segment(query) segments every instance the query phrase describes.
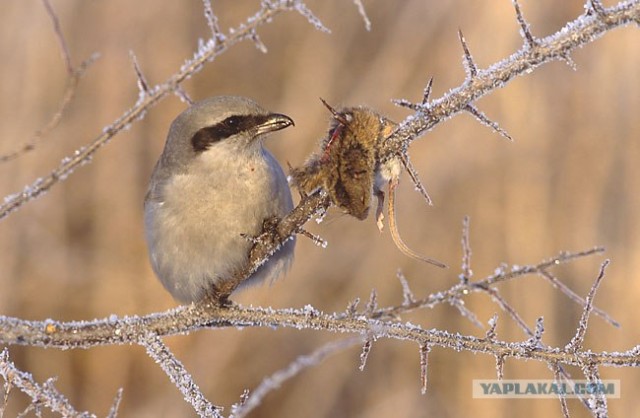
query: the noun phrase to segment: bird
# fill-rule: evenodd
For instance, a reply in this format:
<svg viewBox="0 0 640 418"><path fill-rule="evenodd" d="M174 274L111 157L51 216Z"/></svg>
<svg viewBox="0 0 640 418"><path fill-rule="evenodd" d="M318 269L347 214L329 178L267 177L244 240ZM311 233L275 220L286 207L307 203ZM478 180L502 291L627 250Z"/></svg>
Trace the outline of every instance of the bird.
<svg viewBox="0 0 640 418"><path fill-rule="evenodd" d="M251 99L237 96L215 96L195 103L180 114L171 124L163 151L152 173L144 203L144 226L150 261L154 272L168 292L177 300L185 303L196 302L215 294L217 288L232 278L234 272L247 266L253 238L260 236L267 220L281 219L293 209L291 192L283 169L274 157L263 145L265 137L272 132L294 125L294 121L287 115L267 111ZM264 281L272 281L287 271L292 263L296 237L292 237L242 283L240 287Z"/></svg>

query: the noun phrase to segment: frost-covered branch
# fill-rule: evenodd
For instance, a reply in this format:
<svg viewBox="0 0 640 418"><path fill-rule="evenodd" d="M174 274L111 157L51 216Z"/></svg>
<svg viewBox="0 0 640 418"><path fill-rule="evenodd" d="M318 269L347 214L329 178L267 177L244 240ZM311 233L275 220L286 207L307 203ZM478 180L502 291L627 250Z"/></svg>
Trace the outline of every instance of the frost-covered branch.
<svg viewBox="0 0 640 418"><path fill-rule="evenodd" d="M56 348L87 348L104 345L137 343L141 337L150 332L158 336L181 334L204 328L245 327L290 327L344 333L355 333L370 339L386 338L414 341L419 344L489 354L497 358L527 358L556 364L575 365L591 364L602 366L640 367L640 346L618 353L598 353L582 349L574 351L568 349L540 346L532 347L528 340L523 343L513 343L491 338L480 338L469 335L465 336L440 330L426 330L414 325L397 322L394 318L411 309L416 309L418 305L377 308L373 297L364 311L360 313L353 308L347 313L323 313L308 306L302 309L279 309L244 307L236 305L224 306L209 302L183 306L161 313L138 317L111 318L100 320L80 322L29 321L15 318L0 317L0 343L10 345L25 345ZM520 277L523 270L535 273L538 265L556 264L556 260L567 261L585 253L575 253L551 260L532 267L525 267L514 272L491 276L483 281L489 283ZM457 284L456 289L431 295L420 303L420 307L430 307L448 300L447 293L464 292ZM542 332L529 330L531 338ZM475 288L470 284L469 290Z"/></svg>
<svg viewBox="0 0 640 418"><path fill-rule="evenodd" d="M222 408L214 405L209 402L202 393L184 366L173 354L158 336L151 332L148 332L140 337L139 342L146 349L147 353L163 370L167 374L171 381L181 392L186 400L201 417L223 417L220 413Z"/></svg>
<svg viewBox="0 0 640 418"><path fill-rule="evenodd" d="M244 23L224 34L215 31L209 40L202 43L192 58L188 59L177 72L163 82L148 89L148 91L141 90L137 102L113 122L103 128L101 133L86 145L78 149L63 159L57 167L47 175L38 179L31 184L24 187L22 191L5 197L3 202L0 206L0 219L4 218L24 204L40 196L58 182L65 179L78 167L89 162L93 155L116 135L125 130L133 123L142 119L147 111L168 95L177 92L182 83L200 71L206 63L210 62L236 44L243 40L256 40L256 31L259 27L272 21L275 16L285 11L295 11L301 14L319 29L328 31L306 6L301 0L263 1L261 9Z"/></svg>
<svg viewBox="0 0 640 418"><path fill-rule="evenodd" d="M88 348L96 346L129 344L138 340L141 333L148 330L161 336L182 334L205 328L248 327L288 327L340 333L373 334L379 338L406 340L434 346L504 357L520 358L578 366L588 363L603 366L640 367L640 345L623 352L595 352L588 350L572 353L556 348L548 348L531 351L527 345L496 340L490 341L470 335L456 334L441 330L425 330L418 326L382 320L361 315L354 317L324 313L309 307L302 309L276 309L235 306L222 307L208 302L176 308L163 313L139 317L128 317L114 321L107 319L83 322L60 322L54 324L50 321L28 321L15 318L0 317L1 344L24 345L54 348ZM47 332L47 327L53 330Z"/></svg>
<svg viewBox="0 0 640 418"><path fill-rule="evenodd" d="M422 392L426 393L427 381L428 355L433 347L487 354L495 358L498 377L503 378L505 358L530 359L545 362L555 373L566 379L571 378L563 367L569 365L581 367L589 379L595 379L598 367L640 367L640 345L623 352L596 352L583 348L583 337L586 330L589 313L595 312L592 305L595 291L604 277L604 264L588 296L584 300L583 314L573 341L564 347L551 347L541 343L544 330L542 318L538 319L534 329L530 328L514 309L497 293L496 284L530 275L540 277L539 272L564 263L601 252L600 248L574 253L564 253L532 266L514 267L508 273L505 266L496 269L495 273L481 280L457 282L451 289L420 299L415 297L403 275L399 273L403 296L400 306L379 307L375 290L361 312L357 310L358 300L352 302L345 312L328 314L307 306L301 309L279 309L244 307L231 304L223 305L210 301L179 307L166 312L148 315L118 318L113 315L106 319L83 322L29 321L15 318L0 317L0 344L37 346L63 349L86 348L105 345L142 344L163 369L201 416L220 416L218 407L213 406L201 393L186 370L161 341L159 337L187 333L207 328L248 327L291 328L354 334L354 338L323 347L308 356L302 356L287 368L267 379L250 395L246 394L234 409L241 416L256 406L266 393L277 388L284 380L292 377L303 368L313 366L333 352L364 341L361 357L361 369L365 365L374 341L384 338L413 341L420 346L420 376ZM489 328L483 336L463 335L442 330L428 330L399 320L402 314L421 308L432 307L441 303L461 303L464 296L477 291L485 292L520 325L528 339L518 342L501 341L496 333L497 315L489 321ZM606 399L598 398L592 401L599 409L606 408ZM585 399L585 404L589 410L595 410ZM469 233L466 221L465 234Z"/></svg>
<svg viewBox="0 0 640 418"><path fill-rule="evenodd" d="M525 39L523 47L511 56L490 66L486 69L479 69L471 57L467 45L463 42L465 68L467 68L467 76L462 85L451 90L440 98L429 101L431 82L427 85L422 103L414 104L404 100L395 101L400 105L414 109L414 113L406 118L399 124L397 129L382 145L378 152L381 162L396 157L408 161L407 150L411 142L440 123L461 112L470 112L482 123L491 127L506 138L511 139L508 133L472 105L474 101L504 86L518 75L528 74L541 65L556 60L566 60L571 52L593 41L612 29L636 22L640 22L640 0L633 0L620 3L613 7L596 13L590 5L585 13L571 22L567 23L564 28L546 38L536 39L534 45L527 41L529 35L525 31ZM328 197L322 193L316 193L303 199L290 215L284 218L274 232L266 233L252 252L249 266L236 274L233 280L225 282L225 288L219 290L214 299L225 300L235 288L284 243L291 235L300 231L306 221L318 213L324 213L331 203ZM518 20L523 19L517 8Z"/></svg>
<svg viewBox="0 0 640 418"><path fill-rule="evenodd" d="M68 107L75 96L77 88L82 77L88 68L99 58L99 54L95 53L76 67L73 65L68 46L61 29L58 17L49 0L42 0L45 9L52 22L55 35L59 45L61 54L64 61L67 74L67 80L65 89L61 100L56 111L45 125L37 131L29 141L23 144L17 149L0 156L0 164L17 158L26 153L34 150L39 142L60 123Z"/></svg>
<svg viewBox="0 0 640 418"><path fill-rule="evenodd" d="M517 76L530 73L541 65L557 60L564 60L571 52L592 42L607 32L618 27L640 22L640 0L622 1L613 7L605 9L597 14L591 6L592 2L588 2L585 13L567 24L557 32L545 38L536 39L535 44L528 42L529 32L525 32L525 42L521 49L510 56L484 69L476 68L469 54L465 54L465 67L469 68L467 76L462 85L451 90L440 98L424 104L414 113L401 122L395 133L388 139L380 152L383 160L404 153L411 142L440 123L461 112L468 111L468 107L480 98L504 86Z"/></svg>
<svg viewBox="0 0 640 418"><path fill-rule="evenodd" d="M230 418L242 418L246 416L253 410L260 405L264 397L269 393L277 389L286 381L297 375L306 369L317 365L330 356L338 352L363 342L359 336L337 341L333 341L320 347L309 354L300 356L285 368L274 373L270 376L264 379L255 390L245 395L243 401L239 404L232 407Z"/></svg>
<svg viewBox="0 0 640 418"><path fill-rule="evenodd" d="M32 404L37 408L44 406L52 411L60 414L65 417L71 417L86 418L95 417L95 415L88 412L79 412L70 404L69 400L54 387L54 379L50 379L42 384L38 384L29 373L24 372L18 369L13 362L10 361L8 350L5 348L0 354L0 374L6 382L22 391L32 399Z"/></svg>

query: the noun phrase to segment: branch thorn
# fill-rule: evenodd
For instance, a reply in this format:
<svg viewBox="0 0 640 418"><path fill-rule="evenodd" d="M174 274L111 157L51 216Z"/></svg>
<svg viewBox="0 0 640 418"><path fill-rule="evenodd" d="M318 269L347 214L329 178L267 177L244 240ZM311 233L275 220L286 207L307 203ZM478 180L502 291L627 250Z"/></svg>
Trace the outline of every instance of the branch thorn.
<svg viewBox="0 0 640 418"><path fill-rule="evenodd" d="M508 132L500 127L498 123L489 119L486 115L473 105L469 104L463 109L471 114L482 124L489 127L509 141L513 143L513 139Z"/></svg>
<svg viewBox="0 0 640 418"><path fill-rule="evenodd" d="M476 65L470 52L463 34L459 28L458 33L459 39L461 43L464 53L464 64L465 70L467 74L467 80L473 79L477 76L478 70Z"/></svg>
<svg viewBox="0 0 640 418"><path fill-rule="evenodd" d="M525 19L520 8L518 0L512 0L515 10L518 22L521 28L520 34L524 39L527 45L531 48L538 46L535 38L531 33L529 25Z"/></svg>

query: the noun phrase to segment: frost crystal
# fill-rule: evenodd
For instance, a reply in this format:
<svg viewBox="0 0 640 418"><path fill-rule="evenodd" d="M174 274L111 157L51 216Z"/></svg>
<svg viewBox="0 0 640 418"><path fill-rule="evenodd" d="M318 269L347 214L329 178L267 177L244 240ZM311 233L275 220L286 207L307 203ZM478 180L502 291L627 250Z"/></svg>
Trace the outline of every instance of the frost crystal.
<svg viewBox="0 0 640 418"><path fill-rule="evenodd" d="M330 34L331 32L313 13L302 1L295 1L294 9L308 20L308 22L314 26L318 30L322 32Z"/></svg>

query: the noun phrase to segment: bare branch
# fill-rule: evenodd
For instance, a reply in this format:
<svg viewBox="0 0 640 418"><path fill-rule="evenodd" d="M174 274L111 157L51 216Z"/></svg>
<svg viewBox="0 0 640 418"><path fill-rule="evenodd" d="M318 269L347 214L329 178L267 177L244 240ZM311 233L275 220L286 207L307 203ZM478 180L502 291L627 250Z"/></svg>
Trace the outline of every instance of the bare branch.
<svg viewBox="0 0 640 418"><path fill-rule="evenodd" d="M378 307L377 298L377 293L375 289L372 289L371 294L370 292L370 297L365 309L365 313L370 314L371 314L376 311L377 311Z"/></svg>
<svg viewBox="0 0 640 418"><path fill-rule="evenodd" d="M539 270L543 270L579 259L603 252L605 250L601 247L596 247L588 250L573 253L563 252L551 258L536 265L520 266L514 266L508 271L503 268L498 268L494 274L486 277L484 279L466 284L460 283L445 291L439 292L417 300L413 303L407 306L386 308L378 310L375 317L381 318L386 317L394 317L402 313L409 312L416 309L425 308L431 308L441 303L447 303L451 299L460 298L467 294L481 292L489 293L492 297L496 297L501 307L509 314L509 307L501 304L502 299L498 293L487 292L487 289L492 289L491 286L502 282L525 277L531 274L537 274ZM523 329L529 329L522 320ZM528 332L527 336L532 336L533 332Z"/></svg>
<svg viewBox="0 0 640 418"><path fill-rule="evenodd" d="M353 1L357 8L359 13L361 16L364 22L366 30L369 31L371 30L371 22L368 17L364 6L362 2L362 0L353 0Z"/></svg>
<svg viewBox="0 0 640 418"><path fill-rule="evenodd" d="M593 309L593 300L600 284L605 275L605 271L610 261L606 259L601 266L599 273L586 298L583 311L576 333L568 345L567 349L571 352L581 350L587 330L589 317Z"/></svg>
<svg viewBox="0 0 640 418"><path fill-rule="evenodd" d="M149 92L149 86L142 72L135 54L131 49L129 52L132 62L136 76L138 89L139 89L139 96L140 100L144 100Z"/></svg>
<svg viewBox="0 0 640 418"><path fill-rule="evenodd" d="M423 90L423 97L421 103L414 103L408 100L404 99L393 99L392 101L395 105L408 108L417 112L428 111L429 107L428 101L432 90L433 80L432 76Z"/></svg>
<svg viewBox="0 0 640 418"><path fill-rule="evenodd" d="M468 319L477 327L484 330L484 326L474 313L467 308L462 300L458 299L453 299L449 301L451 305L457 308L460 313L463 317Z"/></svg>
<svg viewBox="0 0 640 418"><path fill-rule="evenodd" d="M203 0L204 13L209 27L211 32L212 38L215 43L219 43L224 42L225 36L220 29L217 16L213 12L212 6L210 0Z"/></svg>
<svg viewBox="0 0 640 418"><path fill-rule="evenodd" d="M566 285L546 270L539 271L541 277L549 281L554 287L558 289L573 301L578 304L584 307L586 303L585 299L584 299L578 295ZM621 324L609 316L606 312L601 309L597 307L593 306L592 309L592 313L599 316L614 327L619 328Z"/></svg>
<svg viewBox="0 0 640 418"><path fill-rule="evenodd" d="M253 30L250 35L250 38L253 42L256 48L261 52L267 54L268 50L265 44L264 44L255 30Z"/></svg>
<svg viewBox="0 0 640 418"><path fill-rule="evenodd" d="M18 369L9 359L8 350L5 348L0 354L0 373L5 381L18 388L32 399L32 404L37 404L44 405L52 411L60 414L66 417L73 417L84 418L95 417L95 415L85 412L79 412L70 404L69 400L54 388L53 384L53 380L50 379L42 385L36 383L31 375Z"/></svg>
<svg viewBox="0 0 640 418"><path fill-rule="evenodd" d="M193 105L195 103L194 102L188 94L183 88L182 86L177 86L175 90L175 94L179 97L181 101L189 106Z"/></svg>
<svg viewBox="0 0 640 418"><path fill-rule="evenodd" d="M150 332L159 336L177 335L204 328L237 327L288 327L365 335L373 335L377 338L384 338L414 341L420 344L425 343L441 347L499 356L520 358L524 355L533 360L579 366L588 363L604 366L640 367L640 348L636 347L623 352L594 352L590 350L569 353L557 348L547 347L528 352L522 345L499 341L492 342L482 338L461 335L433 329L426 330L414 325L384 321L363 315L348 317L342 315L328 314L312 309L279 309L217 305L210 302L202 302L186 306L182 306L165 312L139 317L135 316L115 321L108 318L100 320L77 322L28 321L15 318L0 317L0 343L7 345L23 345L66 349L137 343L142 333Z"/></svg>
<svg viewBox="0 0 640 418"><path fill-rule="evenodd" d="M528 337L532 338L534 337L534 333L517 311L500 295L497 289L488 287L483 290L490 295L493 301L499 305L501 309L507 313L512 319L524 332Z"/></svg>
<svg viewBox="0 0 640 418"><path fill-rule="evenodd" d="M601 392L596 391L596 393L589 393L589 400L587 404L594 417L599 418L606 418L609 416L606 396ZM588 381L593 384L598 385L602 385L602 381L600 377L597 365L593 363L591 363L583 367L583 371Z"/></svg>
<svg viewBox="0 0 640 418"><path fill-rule="evenodd" d="M68 47L61 28L58 17L55 11L51 5L49 0L41 0L46 10L48 15L52 22L55 34L60 47L61 54L63 58L67 72L70 77L74 74L75 70L72 64L71 58Z"/></svg>
<svg viewBox="0 0 640 418"><path fill-rule="evenodd" d="M440 123L461 112L471 103L497 89L503 87L517 76L529 73L539 66L567 55L572 51L593 41L612 29L634 23L640 22L640 2L636 0L621 1L615 6L607 9L604 16L585 13L567 24L557 32L545 38L539 39L535 48L524 47L509 57L477 72L477 76L470 82L465 82L460 86L451 90L442 97L430 102L428 112L422 111L416 112L400 123L398 128L384 144L379 155L383 159L398 155L411 142Z"/></svg>
<svg viewBox="0 0 640 418"><path fill-rule="evenodd" d="M302 1L293 1L293 8L299 13L307 19L309 23L313 25L316 29L327 34L331 33L330 29L325 26Z"/></svg>
<svg viewBox="0 0 640 418"><path fill-rule="evenodd" d="M421 381L421 391L422 395L425 395L427 391L428 376L427 371L428 373L428 356L431 349L431 346L427 344L420 344L420 367L421 373L420 371Z"/></svg>
<svg viewBox="0 0 640 418"><path fill-rule="evenodd" d="M462 46L464 54L463 59L464 57L464 65L465 71L467 75L467 81L470 81L478 75L478 69L475 63L467 45L464 37L461 30L458 30L458 36Z"/></svg>
<svg viewBox="0 0 640 418"><path fill-rule="evenodd" d="M368 358L373 344L373 337L367 337L365 341L364 342L360 356L360 361L359 370L362 371L365 369Z"/></svg>
<svg viewBox="0 0 640 418"><path fill-rule="evenodd" d="M123 394L123 390L121 387L117 392L112 405L109 412L107 416L107 418L116 418L118 413L119 408L122 398Z"/></svg>
<svg viewBox="0 0 640 418"><path fill-rule="evenodd" d="M206 62L210 62L234 45L244 40L251 39L252 33L259 27L271 21L276 16L282 12L294 10L302 14L319 29L327 31L322 24L312 13L301 0L282 0L273 2L263 2L262 7L256 14L248 18L245 23L240 25L220 42L207 42L174 74L164 82L154 87L144 100L138 102L110 124L104 127L101 134L96 137L88 144L76 150L71 156L65 157L55 169L47 175L38 179L31 184L24 187L22 191L6 196L0 207L0 219L4 218L24 204L40 196L60 181L68 177L76 168L89 162L95 153L115 136L135 122L144 117L145 113L170 93L173 94L180 84L200 71Z"/></svg>
<svg viewBox="0 0 640 418"><path fill-rule="evenodd" d="M471 267L471 259L472 253L470 243L470 216L465 216L463 220L462 239L462 262L461 271L462 269L461 282L466 285L472 277L473 273Z"/></svg>
<svg viewBox="0 0 640 418"><path fill-rule="evenodd" d="M138 341L146 350L148 355L160 366L170 379L173 384L180 390L186 400L201 417L222 417L221 413L222 408L211 404L204 396L188 372L183 365L173 354L157 335L152 332L148 332L140 337Z"/></svg>
<svg viewBox="0 0 640 418"><path fill-rule="evenodd" d="M587 0L587 6L598 15L606 18L606 11L601 1L599 0Z"/></svg>
<svg viewBox="0 0 640 418"><path fill-rule="evenodd" d="M357 308L360 302L360 298L356 298L350 302L349 303L346 310L344 315L348 317L353 317L357 312Z"/></svg>
<svg viewBox="0 0 640 418"><path fill-rule="evenodd" d="M8 400L9 394L12 388L11 382L8 380L4 380L3 385L3 401L1 405L0 406L0 418L3 418L4 416L5 409L8 403Z"/></svg>
<svg viewBox="0 0 640 418"><path fill-rule="evenodd" d="M570 416L565 393L561 391L558 395L560 401L562 413L564 418L569 418ZM559 383L562 381L562 374L561 369L556 363L553 366L555 380Z"/></svg>
<svg viewBox="0 0 640 418"><path fill-rule="evenodd" d="M300 234L310 239L314 244L315 245L322 248L327 248L328 244L328 242L318 235L312 233L303 228L300 228L298 232Z"/></svg>
<svg viewBox="0 0 640 418"><path fill-rule="evenodd" d="M505 356L503 355L497 355L495 356L496 366L496 371L497 379L499 380L503 380L504 376L504 372Z"/></svg>
<svg viewBox="0 0 640 418"><path fill-rule="evenodd" d="M536 349L545 345L542 342L542 338L544 331L544 324L543 317L539 317L536 322L534 334L527 342L531 349Z"/></svg>
<svg viewBox="0 0 640 418"><path fill-rule="evenodd" d="M264 379L256 389L248 395L244 401L239 405L232 407L230 418L241 418L245 417L253 410L260 405L267 394L280 387L283 383L299 374L307 368L318 365L328 357L362 342L362 337L352 337L342 340L328 343L315 350L311 353L306 355L300 356L285 368Z"/></svg>
<svg viewBox="0 0 640 418"><path fill-rule="evenodd" d="M90 65L97 60L100 54L93 54L86 60L82 62L78 68L73 67L68 47L61 30L58 18L49 1L50 0L42 0L44 6L53 24L55 34L60 47L60 51L64 61L68 78L62 99L56 111L48 122L34 134L33 138L25 143L18 149L0 156L0 163L7 162L35 149L37 144L51 131L59 124L67 108L74 97L78 85L81 78Z"/></svg>
<svg viewBox="0 0 640 418"><path fill-rule="evenodd" d="M430 77L430 78L426 86L423 91L423 96L421 104L425 107L428 105L429 100L432 90L433 81L433 77Z"/></svg>
<svg viewBox="0 0 640 418"><path fill-rule="evenodd" d="M415 297L412 292L406 278L399 268L396 275L399 280L401 284L403 293L403 300L402 305L407 306L416 301Z"/></svg>
<svg viewBox="0 0 640 418"><path fill-rule="evenodd" d="M520 34L524 39L526 43L530 48L534 48L537 44L536 40L532 34L528 23L525 19L521 11L518 0L512 0L515 10L518 23L521 28Z"/></svg>
<svg viewBox="0 0 640 418"><path fill-rule="evenodd" d="M562 55L558 58L561 60L571 69L574 71L577 71L577 65L573 60L567 53L566 55Z"/></svg>
<svg viewBox="0 0 640 418"><path fill-rule="evenodd" d="M417 172L413 166L411 162L407 153L401 153L399 156L401 161L403 165L410 177L414 185L416 190L423 196L429 206L432 206L433 204L432 200L426 189L421 181Z"/></svg>
<svg viewBox="0 0 640 418"><path fill-rule="evenodd" d="M488 324L489 326L485 334L485 339L489 341L496 341L497 337L497 331L496 331L498 320L498 316L499 315L495 314L489 319Z"/></svg>
<svg viewBox="0 0 640 418"><path fill-rule="evenodd" d="M505 138L511 142L513 142L513 139L507 131L500 127L498 123L490 119L482 112L473 105L469 105L465 107L465 111L471 114L482 124L491 128Z"/></svg>

